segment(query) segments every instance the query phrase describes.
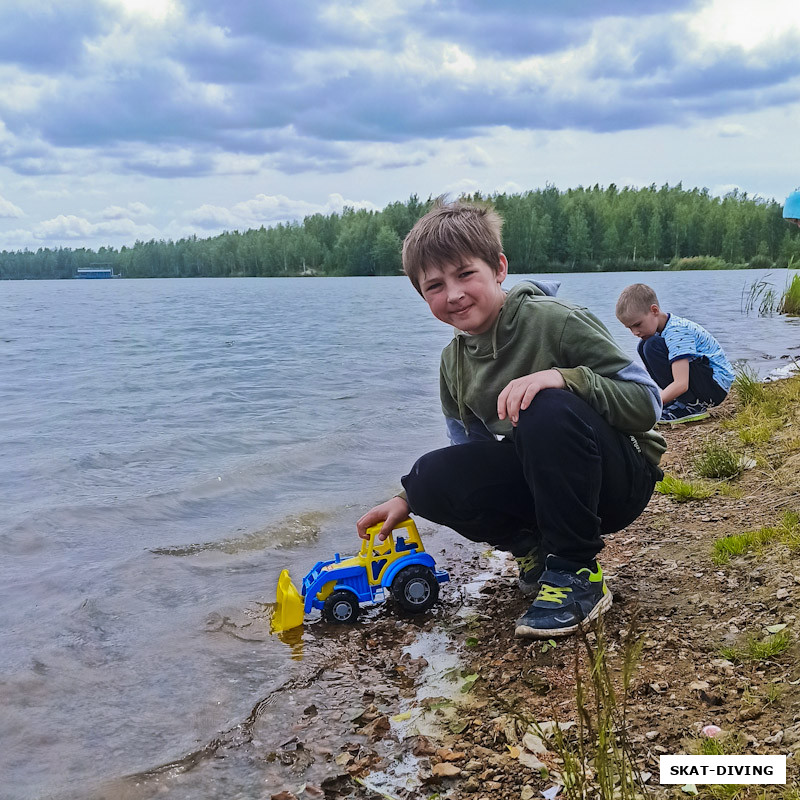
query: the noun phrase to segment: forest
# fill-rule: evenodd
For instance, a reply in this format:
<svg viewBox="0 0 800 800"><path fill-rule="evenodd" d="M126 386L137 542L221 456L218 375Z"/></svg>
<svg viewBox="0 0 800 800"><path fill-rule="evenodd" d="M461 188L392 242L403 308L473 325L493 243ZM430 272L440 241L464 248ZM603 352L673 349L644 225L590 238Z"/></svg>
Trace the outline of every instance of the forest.
<svg viewBox="0 0 800 800"><path fill-rule="evenodd" d="M552 185L518 194L468 195L464 199L492 204L504 219L503 240L512 273L782 267L800 263L800 231L783 220L781 204L735 191L721 198L704 189L683 190L682 185L620 189L613 185L561 190ZM380 211L345 209L340 213L310 215L303 220L241 232L233 231L207 238L141 241L119 248L59 248L0 252L0 279L74 279L79 268L105 267L126 278L159 277L245 277L395 275L401 273L401 242L417 219L429 209L434 199L422 201L414 194L405 202L393 202Z"/></svg>

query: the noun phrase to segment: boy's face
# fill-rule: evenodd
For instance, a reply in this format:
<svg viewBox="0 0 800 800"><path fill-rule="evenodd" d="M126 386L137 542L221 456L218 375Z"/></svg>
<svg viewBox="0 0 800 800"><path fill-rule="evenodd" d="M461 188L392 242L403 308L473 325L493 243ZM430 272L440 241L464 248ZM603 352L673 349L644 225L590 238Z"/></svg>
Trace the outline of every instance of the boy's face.
<svg viewBox="0 0 800 800"><path fill-rule="evenodd" d="M483 259L473 257L465 258L461 264L448 264L444 268L432 267L425 272L420 284L421 293L436 318L445 323L470 334L483 333L491 328L501 309L505 296L501 285L507 274L508 262L502 253L496 273Z"/></svg>
<svg viewBox="0 0 800 800"><path fill-rule="evenodd" d="M625 318L620 319L623 325L629 329L634 335L643 340L655 335L658 330L660 308L656 305L651 305L647 311L634 313Z"/></svg>

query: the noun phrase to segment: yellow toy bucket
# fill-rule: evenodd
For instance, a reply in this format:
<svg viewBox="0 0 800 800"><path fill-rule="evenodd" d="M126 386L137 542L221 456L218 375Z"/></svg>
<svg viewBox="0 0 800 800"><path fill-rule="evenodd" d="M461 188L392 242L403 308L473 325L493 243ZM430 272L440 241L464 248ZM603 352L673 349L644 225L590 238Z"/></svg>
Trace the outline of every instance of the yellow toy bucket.
<svg viewBox="0 0 800 800"><path fill-rule="evenodd" d="M302 625L304 618L304 601L292 581L288 571L284 569L280 574L277 586L276 599L276 607L271 620L271 628L273 632L283 632Z"/></svg>

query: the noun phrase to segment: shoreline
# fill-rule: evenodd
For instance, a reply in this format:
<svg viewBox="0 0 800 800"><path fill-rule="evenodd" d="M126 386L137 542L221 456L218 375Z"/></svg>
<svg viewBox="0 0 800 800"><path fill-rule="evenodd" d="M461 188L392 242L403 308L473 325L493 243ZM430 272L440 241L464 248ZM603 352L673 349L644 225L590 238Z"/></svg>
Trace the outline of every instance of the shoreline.
<svg viewBox="0 0 800 800"><path fill-rule="evenodd" d="M563 797L565 747L571 747L582 719L576 699L576 679L592 696L587 667L596 634L548 643L513 638L513 622L530 602L516 590L513 562L472 542L446 541L437 534L431 550L447 545L446 562L454 578L435 609L421 618L399 618L386 604L370 610L356 627L306 626L304 674L259 702L248 720L227 733L211 759L115 782L93 797L151 797L155 782L166 796L190 796L192 786L206 787L226 759L258 758L259 785L272 800L319 798L363 800L427 800L432 797L470 800L531 800L535 797ZM800 571L793 557L800 547L800 401L800 376L761 385L764 402L781 418L767 426L770 435L754 434L767 418L732 396L706 420L666 429L669 448L662 464L666 473L711 491L705 498L681 502L669 494L655 494L642 516L625 530L609 536L600 557L615 599L604 619L602 645L609 680L618 686L631 641L640 650L626 695L623 734L643 798L687 797L679 787L658 786L658 756L698 751L705 725L721 728L719 744L733 752L787 755L787 780L797 782L795 751L800 755L800 670L798 666ZM748 459L741 475L729 480L699 479L694 462L708 441L727 444ZM716 564L714 542L749 531L776 530L776 536ZM735 796L743 800L791 798L788 788L751 786ZM747 642L764 642L785 636L784 648L754 660L747 655ZM592 766L586 774L588 796L599 796ZM694 787L700 798L716 797L708 786Z"/></svg>

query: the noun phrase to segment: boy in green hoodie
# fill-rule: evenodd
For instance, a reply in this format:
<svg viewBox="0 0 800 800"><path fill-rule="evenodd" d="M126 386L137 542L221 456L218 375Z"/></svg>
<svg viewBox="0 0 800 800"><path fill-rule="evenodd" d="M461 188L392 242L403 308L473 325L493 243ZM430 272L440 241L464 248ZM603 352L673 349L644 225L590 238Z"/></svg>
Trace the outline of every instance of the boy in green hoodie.
<svg viewBox="0 0 800 800"><path fill-rule="evenodd" d="M595 557L603 546L601 535L622 529L641 514L662 474L657 465L666 446L663 438L652 429L661 412L659 389L646 372L622 353L603 324L586 309L554 299L548 285L522 281L507 292L501 288L509 267L501 245L501 218L491 209L469 204L440 202L413 227L403 245L403 269L437 318L456 329L454 339L441 353L440 398L452 446L431 452L419 459L402 481L405 492L371 509L356 524L362 538L368 527L383 521L382 539L410 513L450 527L471 540L484 542L515 555L520 567L519 588L536 597L516 626L516 635L535 639L568 635L584 627L610 607L612 598Z"/></svg>

